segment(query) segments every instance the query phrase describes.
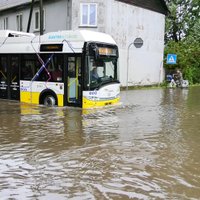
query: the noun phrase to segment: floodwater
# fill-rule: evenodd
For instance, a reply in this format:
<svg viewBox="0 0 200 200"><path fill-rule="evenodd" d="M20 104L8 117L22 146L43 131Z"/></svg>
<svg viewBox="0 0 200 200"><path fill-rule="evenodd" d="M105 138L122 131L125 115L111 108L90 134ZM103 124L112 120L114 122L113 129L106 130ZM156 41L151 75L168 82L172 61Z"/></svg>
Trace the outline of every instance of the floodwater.
<svg viewBox="0 0 200 200"><path fill-rule="evenodd" d="M71 199L75 200L134 199L171 199L183 200L190 199L200 199L200 87L194 87L187 89L155 89L122 91L122 105L105 109L82 111L78 109L66 108L53 108L23 104L16 102L0 100L0 200L62 200Z"/></svg>

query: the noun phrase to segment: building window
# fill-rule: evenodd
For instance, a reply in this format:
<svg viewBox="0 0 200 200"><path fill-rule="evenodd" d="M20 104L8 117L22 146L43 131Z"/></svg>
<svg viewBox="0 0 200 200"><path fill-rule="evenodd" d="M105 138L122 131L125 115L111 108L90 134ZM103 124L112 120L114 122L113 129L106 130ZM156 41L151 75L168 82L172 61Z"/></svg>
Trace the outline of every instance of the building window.
<svg viewBox="0 0 200 200"><path fill-rule="evenodd" d="M35 31L39 31L40 29L40 11L38 10L37 9L34 13L34 29ZM45 30L45 12L43 9L43 30Z"/></svg>
<svg viewBox="0 0 200 200"><path fill-rule="evenodd" d="M5 17L3 20L3 28L4 30L8 29L8 17Z"/></svg>
<svg viewBox="0 0 200 200"><path fill-rule="evenodd" d="M22 21L23 19L22 14L18 14L16 17L17 27L17 31L23 31L23 26L22 23L23 25Z"/></svg>
<svg viewBox="0 0 200 200"><path fill-rule="evenodd" d="M81 12L80 11L81 15L81 24L79 25L84 26L91 26L89 27L95 26L93 27L97 26L97 4L93 3L82 3L80 8Z"/></svg>

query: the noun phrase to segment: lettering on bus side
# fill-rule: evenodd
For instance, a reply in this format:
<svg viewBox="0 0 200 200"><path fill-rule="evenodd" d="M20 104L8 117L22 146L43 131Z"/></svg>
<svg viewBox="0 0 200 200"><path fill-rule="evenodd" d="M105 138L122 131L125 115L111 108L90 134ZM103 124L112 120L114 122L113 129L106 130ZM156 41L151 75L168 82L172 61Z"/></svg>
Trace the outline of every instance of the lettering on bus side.
<svg viewBox="0 0 200 200"><path fill-rule="evenodd" d="M57 39L64 39L64 36L62 35L49 35L48 39L52 40Z"/></svg>
<svg viewBox="0 0 200 200"><path fill-rule="evenodd" d="M96 96L97 95L97 91L90 91L89 94L91 96Z"/></svg>
<svg viewBox="0 0 200 200"><path fill-rule="evenodd" d="M29 91L29 86L21 86L20 89L20 91L26 91L24 92Z"/></svg>

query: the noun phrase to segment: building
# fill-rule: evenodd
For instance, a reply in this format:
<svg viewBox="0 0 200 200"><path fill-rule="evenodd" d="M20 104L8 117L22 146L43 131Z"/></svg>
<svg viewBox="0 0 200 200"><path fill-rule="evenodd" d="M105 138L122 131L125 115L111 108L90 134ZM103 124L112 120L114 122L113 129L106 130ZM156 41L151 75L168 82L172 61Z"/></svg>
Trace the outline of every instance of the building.
<svg viewBox="0 0 200 200"><path fill-rule="evenodd" d="M164 78L163 67L164 38L165 24L165 17L168 11L164 0L94 0L43 0L44 33L54 31L76 29L86 29L108 33L113 36L119 47L120 53L120 58L119 62L120 68L120 80L122 86L147 85L153 85L162 82ZM21 31L26 31L27 28L30 10L32 0L1 0L0 5L0 29L9 29ZM39 0L35 0L30 29L29 31L39 35L40 27ZM133 43L136 42L136 47Z"/></svg>

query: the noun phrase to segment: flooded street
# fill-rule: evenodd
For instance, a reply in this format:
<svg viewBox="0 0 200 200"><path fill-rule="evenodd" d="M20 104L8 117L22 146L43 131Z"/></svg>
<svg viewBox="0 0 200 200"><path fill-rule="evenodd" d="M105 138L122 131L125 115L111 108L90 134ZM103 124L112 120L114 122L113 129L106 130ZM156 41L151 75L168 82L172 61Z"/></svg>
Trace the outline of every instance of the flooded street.
<svg viewBox="0 0 200 200"><path fill-rule="evenodd" d="M121 92L122 98L122 105L104 109L84 111L72 108L52 108L23 104L16 102L0 100L0 200L7 200L62 200L71 199L75 200L102 199L124 199L175 199L179 200L194 199L200 199L200 123L200 87L195 87L188 89L150 89L125 91Z"/></svg>

